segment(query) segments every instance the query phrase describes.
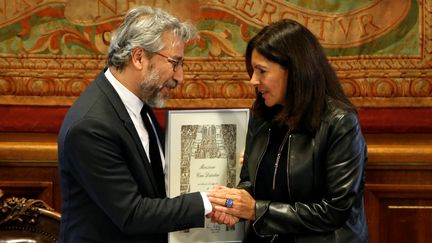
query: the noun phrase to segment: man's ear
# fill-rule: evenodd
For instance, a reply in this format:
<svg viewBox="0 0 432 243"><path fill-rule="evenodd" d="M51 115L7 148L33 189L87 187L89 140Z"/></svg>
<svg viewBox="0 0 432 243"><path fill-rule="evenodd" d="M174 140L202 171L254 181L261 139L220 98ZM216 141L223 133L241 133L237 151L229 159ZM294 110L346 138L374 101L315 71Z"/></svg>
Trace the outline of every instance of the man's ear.
<svg viewBox="0 0 432 243"><path fill-rule="evenodd" d="M142 48L136 48L132 50L131 58L131 62L134 67L139 70L141 70L146 67L147 67L149 60L146 54Z"/></svg>

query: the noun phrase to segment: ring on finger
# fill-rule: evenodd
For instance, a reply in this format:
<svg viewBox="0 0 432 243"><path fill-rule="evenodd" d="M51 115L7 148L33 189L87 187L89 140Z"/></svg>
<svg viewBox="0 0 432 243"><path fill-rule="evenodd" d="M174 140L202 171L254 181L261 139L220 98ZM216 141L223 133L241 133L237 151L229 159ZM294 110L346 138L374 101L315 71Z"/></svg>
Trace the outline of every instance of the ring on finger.
<svg viewBox="0 0 432 243"><path fill-rule="evenodd" d="M231 198L227 198L225 202L225 206L228 208L232 208L234 204L232 199Z"/></svg>

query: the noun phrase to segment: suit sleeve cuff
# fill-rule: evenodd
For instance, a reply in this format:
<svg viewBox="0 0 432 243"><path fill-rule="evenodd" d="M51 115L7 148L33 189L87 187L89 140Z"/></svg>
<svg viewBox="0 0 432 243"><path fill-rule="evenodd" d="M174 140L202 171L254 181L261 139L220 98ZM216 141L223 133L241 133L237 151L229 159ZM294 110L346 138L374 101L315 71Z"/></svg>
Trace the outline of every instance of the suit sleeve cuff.
<svg viewBox="0 0 432 243"><path fill-rule="evenodd" d="M206 192L200 192L203 202L204 206L204 215L206 215L212 212L212 206L209 200Z"/></svg>

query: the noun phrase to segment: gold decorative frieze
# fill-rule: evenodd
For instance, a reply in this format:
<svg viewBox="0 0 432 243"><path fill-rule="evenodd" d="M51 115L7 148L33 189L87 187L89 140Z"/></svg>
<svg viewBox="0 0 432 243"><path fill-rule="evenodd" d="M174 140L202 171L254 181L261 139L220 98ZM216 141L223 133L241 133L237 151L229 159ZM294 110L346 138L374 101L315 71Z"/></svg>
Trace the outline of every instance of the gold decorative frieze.
<svg viewBox="0 0 432 243"><path fill-rule="evenodd" d="M255 92L249 81L242 56L248 39L268 23L283 18L292 18L307 26L316 34L325 49L345 91L355 104L361 107L432 107L432 0L393 0L349 1L345 3L293 1L207 0L178 1L152 1L151 5L173 11L180 17L190 19L197 26L201 39L186 49L185 82L172 92L172 98L168 103L168 107L200 107L204 108L247 107L253 102ZM105 67L105 59L111 33L127 9L140 4L149 4L148 1L131 1L39 0L18 2L14 5L6 1L0 8L0 105L30 105L69 106ZM179 3L194 8L194 15L187 11L179 11Z"/></svg>

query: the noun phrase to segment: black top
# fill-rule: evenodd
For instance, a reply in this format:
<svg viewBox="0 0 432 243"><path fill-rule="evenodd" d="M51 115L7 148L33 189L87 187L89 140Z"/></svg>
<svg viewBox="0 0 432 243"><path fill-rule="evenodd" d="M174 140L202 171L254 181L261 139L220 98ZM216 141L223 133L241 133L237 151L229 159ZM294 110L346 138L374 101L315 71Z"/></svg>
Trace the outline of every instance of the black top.
<svg viewBox="0 0 432 243"><path fill-rule="evenodd" d="M270 132L270 140L267 149L259 166L257 174L255 197L258 200L266 200L289 203L289 197L287 193L288 189L287 178L287 148L289 141L287 139L282 148L281 155L275 177L275 165L278 153L288 129L286 127L282 128L275 125L272 125ZM275 183L273 184L273 179Z"/></svg>
<svg viewBox="0 0 432 243"><path fill-rule="evenodd" d="M270 129L270 139L266 151L260 164L257 173L255 189L255 199L260 200L268 200L274 202L290 203L290 199L288 193L287 162L287 154L289 141L288 137L284 143L283 141L285 136L287 135L288 129L287 127L281 127L273 124ZM250 237L244 241L250 243L255 242L280 242L287 243L292 242L292 237L285 235L279 235L272 241L272 237L262 238L256 235ZM281 155L279 160L278 167L275 175L275 164L277 159L277 155L281 148Z"/></svg>

